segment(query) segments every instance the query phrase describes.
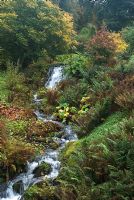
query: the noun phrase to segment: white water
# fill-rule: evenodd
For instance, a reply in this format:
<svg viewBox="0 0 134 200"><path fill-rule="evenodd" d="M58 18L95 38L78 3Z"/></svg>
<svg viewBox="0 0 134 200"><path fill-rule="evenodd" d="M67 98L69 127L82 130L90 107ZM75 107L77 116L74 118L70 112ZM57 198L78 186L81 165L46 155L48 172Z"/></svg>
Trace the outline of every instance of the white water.
<svg viewBox="0 0 134 200"><path fill-rule="evenodd" d="M50 179L52 180L56 178L58 176L60 167L59 156L60 151L65 147L66 143L77 140L77 138L76 134L74 134L70 126L65 126L65 127L62 125L64 131L64 135L60 138L57 137L53 138L57 143L58 141L60 147L55 150L51 149L47 149L44 155L39 158L36 158L35 161L29 163L28 161L27 166L27 172L21 174L11 181L9 181L7 189L4 193L4 198L2 195L0 198L2 200L20 200L22 195L26 189L30 186L35 184L41 181L46 179ZM58 83L63 79L62 68L63 67L54 67L51 75L47 83L46 82L46 87L51 89L55 88L57 83ZM33 173L36 168L44 162L50 164L51 166L51 172L47 175L41 177L35 178ZM50 121L54 123L57 123L61 125L59 122L55 121L52 120L52 117L47 117L45 116L37 110L35 113L38 119L45 121ZM16 182L17 183L21 181L22 183L22 188L20 194L15 193L14 189L13 191L13 186ZM38 104L40 101L37 96L38 95L34 95L34 102Z"/></svg>
<svg viewBox="0 0 134 200"><path fill-rule="evenodd" d="M51 75L48 80L46 84L45 83L46 88L51 89L55 88L55 87L63 78L63 67L61 66L57 67L54 67L51 73Z"/></svg>

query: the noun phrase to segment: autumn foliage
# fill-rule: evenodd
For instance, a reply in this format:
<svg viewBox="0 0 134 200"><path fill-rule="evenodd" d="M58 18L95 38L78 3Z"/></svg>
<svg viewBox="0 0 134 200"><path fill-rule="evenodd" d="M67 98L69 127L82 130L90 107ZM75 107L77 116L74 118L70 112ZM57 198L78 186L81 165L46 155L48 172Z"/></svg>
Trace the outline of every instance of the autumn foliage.
<svg viewBox="0 0 134 200"><path fill-rule="evenodd" d="M93 38L88 42L86 46L86 50L90 53L93 59L95 64L99 64L114 65L115 63L115 57L117 53L121 53L126 50L127 46L127 45L123 39L122 38L120 33L112 33L108 31L105 27L102 27L101 30L99 30Z"/></svg>
<svg viewBox="0 0 134 200"><path fill-rule="evenodd" d="M5 117L11 120L25 119L28 118L26 119L31 118L33 118L34 115L32 114L34 114L32 110L28 109L21 108L12 106L9 107L3 104L0 104L0 115Z"/></svg>

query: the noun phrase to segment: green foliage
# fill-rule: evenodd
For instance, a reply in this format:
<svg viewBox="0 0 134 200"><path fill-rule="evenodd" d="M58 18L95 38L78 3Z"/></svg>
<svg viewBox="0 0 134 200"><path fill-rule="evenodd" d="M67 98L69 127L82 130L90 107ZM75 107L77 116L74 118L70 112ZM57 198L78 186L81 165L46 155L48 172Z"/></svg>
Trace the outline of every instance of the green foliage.
<svg viewBox="0 0 134 200"><path fill-rule="evenodd" d="M91 23L81 29L80 32L76 38L78 42L78 49L82 52L84 52L84 49L85 45L87 42L88 41L93 37L94 34L95 36L96 31L96 27L92 24Z"/></svg>
<svg viewBox="0 0 134 200"><path fill-rule="evenodd" d="M6 80L5 73L1 72L0 73L0 101L3 102L7 102L8 98L8 94L9 92L7 88L6 87Z"/></svg>
<svg viewBox="0 0 134 200"><path fill-rule="evenodd" d="M134 135L134 119L133 121L134 116L133 115L134 115L132 112L132 115L129 119L125 119L122 123L121 126L122 130L125 130L125 132L128 132L132 135Z"/></svg>
<svg viewBox="0 0 134 200"><path fill-rule="evenodd" d="M37 89L41 86L44 86L44 81L47 80L48 68L49 70L48 62L45 56L40 58L35 62L31 63L24 71L26 79L26 81L29 85L30 88L32 85L32 89L35 88L33 89Z"/></svg>
<svg viewBox="0 0 134 200"><path fill-rule="evenodd" d="M134 18L133 17L134 6L131 0L121 0L117 2L116 0L110 0L102 1L104 0L99 0L97 4L95 4L97 14L99 22L100 20L105 21L105 22L109 28L110 29L116 31L118 31L132 23Z"/></svg>
<svg viewBox="0 0 134 200"><path fill-rule="evenodd" d="M126 0L121 0L117 2L116 0L100 0L96 1L88 0L76 0L78 1L70 0L51 0L55 3L59 5L62 9L72 13L75 19L76 25L78 29L82 29L81 28L89 23L92 23L98 27L103 24L105 23L108 27L110 29L116 31L120 30L124 27L132 23L134 18L133 17L134 6L132 1L130 0L124 1Z"/></svg>
<svg viewBox="0 0 134 200"><path fill-rule="evenodd" d="M49 1L38 1L36 0L31 2L30 0L27 1L23 0L22 1L18 0L14 1L10 0L11 1L2 1L0 9L1 13L0 18L0 43L2 48L8 56L9 54L13 61L17 63L17 62L24 67L28 65L32 61L37 59L41 54L42 50L46 50L47 54L52 57L56 56L55 55L68 52L69 49L76 44L73 38L75 34L73 27L73 21L71 16L67 13L61 11L58 7L54 5Z"/></svg>
<svg viewBox="0 0 134 200"><path fill-rule="evenodd" d="M125 117L126 114L121 112L116 112L118 113L115 113L107 118L101 125L97 127L92 131L91 131L90 135L84 138L83 137L83 142L87 142L89 143L93 141L94 140L101 140L107 138L107 136L110 132L115 133L117 132L118 133L120 128L119 123L123 124L121 123L124 121Z"/></svg>
<svg viewBox="0 0 134 200"><path fill-rule="evenodd" d="M29 188L25 193L24 196L25 200L35 200L40 199L47 198L51 200L58 200L58 199L55 194L55 187L53 186L49 186L49 184L45 183L42 186L41 183L38 187L38 185L34 185Z"/></svg>
<svg viewBox="0 0 134 200"><path fill-rule="evenodd" d="M76 115L74 119L74 120L77 124L79 127L79 129L77 133L79 137L82 137L86 135L97 126L104 121L106 117L110 114L111 110L111 100L109 98L105 98L107 99L103 99L100 103L99 101L94 104L96 105L90 107L86 112L81 115L82 114L78 112L79 115Z"/></svg>
<svg viewBox="0 0 134 200"><path fill-rule="evenodd" d="M27 133L28 129L28 121L21 120L18 120L14 121L7 121L7 122L6 126L8 131L10 135L16 135L25 137Z"/></svg>
<svg viewBox="0 0 134 200"><path fill-rule="evenodd" d="M124 122L123 115L124 117L124 113L117 113L109 117L107 121L99 127L94 130L91 135L82 139L75 143L68 145L65 150L62 154L62 160L63 164L60 173L59 179L61 186L61 190L66 188L66 196L71 192L72 199L86 199L84 200L93 199L97 200L104 199L131 199L133 196L133 185L134 187L133 178L133 171L134 161L133 157L134 153L133 147L134 143L133 139L130 134L129 129L121 130ZM66 197L63 199L67 199Z"/></svg>
<svg viewBox="0 0 134 200"><path fill-rule="evenodd" d="M88 41L88 40L92 38L92 37L95 33L96 32L96 28L97 27L93 26L93 24L88 24L86 27L82 28L78 36L77 35L77 39L81 44L81 42L84 43Z"/></svg>
<svg viewBox="0 0 134 200"><path fill-rule="evenodd" d="M26 85L25 81L25 77L24 74L19 72L19 68L14 66L12 65L14 64L9 63L7 68L6 77L6 87L9 92L8 97L8 101L11 103L12 102L20 105L25 104L26 106L26 102L28 102L30 98L30 94L29 89Z"/></svg>
<svg viewBox="0 0 134 200"><path fill-rule="evenodd" d="M87 70L88 58L88 57L82 54L78 53L76 54L71 54L60 56L58 57L58 61L62 62L65 66L64 71L65 69L65 74L68 76L79 78L82 78L83 76L84 71Z"/></svg>
<svg viewBox="0 0 134 200"><path fill-rule="evenodd" d="M128 61L125 63L127 64L125 64L121 66L120 65L120 70L122 70L124 74L125 73L130 74L134 73L134 55L133 55L131 56L130 56Z"/></svg>
<svg viewBox="0 0 134 200"><path fill-rule="evenodd" d="M82 81L81 80L78 84L76 83L72 84L74 85L70 85L64 89L64 90L61 94L61 96L59 100L59 103L67 103L71 106L79 107L80 101L87 91L88 90L88 86L86 82Z"/></svg>
<svg viewBox="0 0 134 200"><path fill-rule="evenodd" d="M101 71L102 72L96 72L96 76L95 77L91 79L91 84L92 90L96 93L102 93L108 91L112 91L114 84L114 80L112 80L110 76L105 72Z"/></svg>
<svg viewBox="0 0 134 200"><path fill-rule="evenodd" d="M42 191L39 187L35 185L35 186L30 187L26 192L24 196L25 196L25 199L29 200L27 199L32 200L36 200L38 195L39 197L41 192Z"/></svg>
<svg viewBox="0 0 134 200"><path fill-rule="evenodd" d="M72 115L74 115L77 111L78 110L74 107L70 107L69 104L66 103L62 103L64 104L60 104L57 108L56 106L57 111L58 112L54 113L54 115L64 122L68 121L67 120L71 119Z"/></svg>
<svg viewBox="0 0 134 200"><path fill-rule="evenodd" d="M134 52L134 26L129 26L125 28L122 30L122 33L123 37L128 44L129 45L128 50L128 52L131 56Z"/></svg>
<svg viewBox="0 0 134 200"><path fill-rule="evenodd" d="M35 151L31 144L25 142L20 138L19 137L16 139L8 135L8 131L7 126L5 126L4 122L1 121L0 124L1 129L0 134L0 175L4 180L8 180L9 178L13 178L17 174L25 170L25 168L27 161L28 160L32 159L33 156L34 158L35 152ZM18 140L19 138L19 142L18 144Z"/></svg>

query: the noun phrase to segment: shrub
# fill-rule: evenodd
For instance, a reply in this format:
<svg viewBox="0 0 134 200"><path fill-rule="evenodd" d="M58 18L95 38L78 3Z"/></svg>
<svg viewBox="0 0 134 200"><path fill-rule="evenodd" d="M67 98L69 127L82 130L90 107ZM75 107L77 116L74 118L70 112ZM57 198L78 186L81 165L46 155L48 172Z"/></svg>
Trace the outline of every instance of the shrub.
<svg viewBox="0 0 134 200"><path fill-rule="evenodd" d="M62 103L64 104L60 104L57 108L56 106L57 112L54 113L54 117L55 116L64 122L67 122L69 119L70 121L73 116L77 111L78 110L74 107L70 107L69 104L65 103Z"/></svg>
<svg viewBox="0 0 134 200"><path fill-rule="evenodd" d="M0 76L0 101L3 102L7 102L8 98L9 91L6 86L6 82L5 73L2 73L1 71Z"/></svg>
<svg viewBox="0 0 134 200"><path fill-rule="evenodd" d="M47 79L48 72L49 66L47 60L46 62L46 58L42 58L38 59L38 61L33 63L28 66L25 72L26 76L26 80L29 85L30 87L31 85L34 89L38 89L40 86L44 86L44 83Z"/></svg>
<svg viewBox="0 0 134 200"><path fill-rule="evenodd" d="M30 122L28 129L27 137L29 140L38 141L43 140L41 139L50 136L48 135L54 132L60 131L61 130L61 126L59 124L49 121L43 122L45 121L38 120L36 121L34 121Z"/></svg>
<svg viewBox="0 0 134 200"><path fill-rule="evenodd" d="M7 136L4 136L8 139L4 140L4 144L2 144L2 148L0 148L0 172L1 176L4 180L7 179L7 180L14 177L16 175L21 172L25 170L25 167L28 160L32 159L32 158L35 154L34 149L31 145L27 143L22 141L19 138L19 142L18 144L18 140L11 138Z"/></svg>
<svg viewBox="0 0 134 200"><path fill-rule="evenodd" d="M58 103L59 95L59 91L55 89L50 89L46 91L46 95L47 103L51 105L56 105Z"/></svg>
<svg viewBox="0 0 134 200"><path fill-rule="evenodd" d="M96 102L95 106L91 106L91 107L85 114L81 115L75 116L74 120L78 125L80 128L80 130L78 132L79 137L82 137L86 135L97 126L102 122L104 121L104 120L108 115L111 111L111 100L110 102L109 98L108 98L104 99L104 100L100 102Z"/></svg>
<svg viewBox="0 0 134 200"><path fill-rule="evenodd" d="M11 102L19 105L26 105L26 102L28 102L30 98L30 92L28 88L25 83L25 78L24 74L19 72L19 68L18 67L14 67L13 65L9 63L8 66L6 74L6 87L9 91L8 101L11 103Z"/></svg>
<svg viewBox="0 0 134 200"><path fill-rule="evenodd" d="M55 195L56 187L52 186L48 185L50 184L45 183L44 184L34 185L32 186L25 192L24 197L25 200L31 200L44 199L55 200L59 200L59 198Z"/></svg>
<svg viewBox="0 0 134 200"><path fill-rule="evenodd" d="M134 26L130 26L128 27L127 27L122 30L122 34L124 39L128 44L129 46L128 47L128 51L129 55L132 55L134 51Z"/></svg>
<svg viewBox="0 0 134 200"><path fill-rule="evenodd" d="M103 27L98 31L94 37L90 40L89 41L86 46L86 50L90 53L93 59L94 64L101 65L113 66L116 62L114 58L116 54L116 53L120 53L126 50L127 46L127 45L119 33L112 33L105 29L107 28Z"/></svg>
<svg viewBox="0 0 134 200"><path fill-rule="evenodd" d="M78 53L77 54L73 54L61 56L57 57L59 58L57 59L65 65L64 70L66 75L70 77L82 78L83 76L84 71L87 70L88 58L88 57L82 54Z"/></svg>
<svg viewBox="0 0 134 200"><path fill-rule="evenodd" d="M61 98L60 96L59 103L61 104L66 103L70 105L70 106L74 106L79 107L80 101L81 99L85 94L88 88L88 87L87 83L80 81L82 82L80 82L77 84L71 85L68 87L64 89L63 93L61 93Z"/></svg>
<svg viewBox="0 0 134 200"><path fill-rule="evenodd" d="M91 79L91 88L94 93L98 94L102 94L106 92L107 91L112 91L113 89L114 84L114 80L112 80L108 73L104 72L100 71L102 72L97 72L95 77Z"/></svg>
<svg viewBox="0 0 134 200"><path fill-rule="evenodd" d="M129 74L134 73L134 55L132 55L129 59L128 63L124 66L124 73L128 73Z"/></svg>
<svg viewBox="0 0 134 200"><path fill-rule="evenodd" d="M130 76L126 76L125 79L124 79L120 81L119 82L115 89L116 99L115 97L115 102L121 107L125 109L131 110L134 106L134 76L132 75L128 75Z"/></svg>
<svg viewBox="0 0 134 200"><path fill-rule="evenodd" d="M127 109L131 111L132 108L134 108L134 90L130 91L126 91L121 94L119 94L116 98L115 102L121 107L124 109Z"/></svg>
<svg viewBox="0 0 134 200"><path fill-rule="evenodd" d="M10 135L14 135L15 136L16 135L25 137L27 133L28 129L28 121L24 120L17 120L15 121L7 121L6 126L8 131Z"/></svg>
<svg viewBox="0 0 134 200"><path fill-rule="evenodd" d="M126 131L124 132L131 134L133 137L134 133L134 114L132 114L132 117L131 115L129 119L126 119L122 122L121 127L122 131Z"/></svg>

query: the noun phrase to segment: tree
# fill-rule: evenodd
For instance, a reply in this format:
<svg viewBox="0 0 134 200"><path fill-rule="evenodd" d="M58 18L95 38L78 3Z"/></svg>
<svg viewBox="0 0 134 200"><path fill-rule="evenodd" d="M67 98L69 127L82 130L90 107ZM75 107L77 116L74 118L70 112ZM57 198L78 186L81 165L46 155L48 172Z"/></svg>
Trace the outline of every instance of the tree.
<svg viewBox="0 0 134 200"><path fill-rule="evenodd" d="M122 30L122 34L124 39L128 44L129 46L128 47L128 51L129 55L133 55L134 53L134 26L130 26L128 27L127 27Z"/></svg>
<svg viewBox="0 0 134 200"><path fill-rule="evenodd" d="M97 12L98 19L101 21L105 21L108 27L112 30L116 31L120 30L124 27L130 24L134 19L134 1L132 0L108 0L102 1L104 0L98 0L100 1L96 1L96 5L99 4Z"/></svg>
<svg viewBox="0 0 134 200"><path fill-rule="evenodd" d="M11 57L12 61L16 62L18 61L20 65L27 66L32 60L36 60L40 55L42 51L46 50L47 54L53 58L55 55L68 52L69 49L74 45L75 45L75 41L72 37L76 34L73 29L73 20L71 16L67 13L60 10L57 5L53 5L50 1L42 0L44 1L38 0L10 0L8 1L2 1L0 9L0 40L1 48Z"/></svg>
<svg viewBox="0 0 134 200"><path fill-rule="evenodd" d="M114 64L115 60L114 60L116 55L121 53L125 51L127 49L127 45L125 41L122 38L120 33L109 32L105 27L102 27L101 30L97 31L96 35L90 40L87 42L86 49L89 52L93 59L94 64L101 65L106 65L111 66Z"/></svg>

